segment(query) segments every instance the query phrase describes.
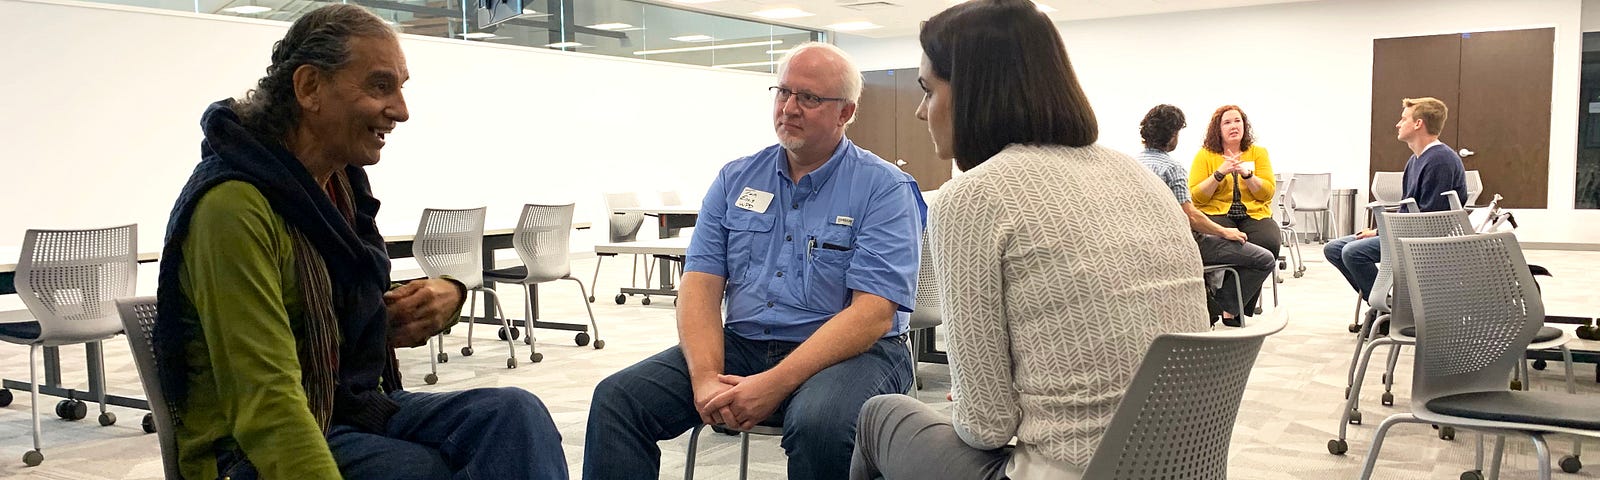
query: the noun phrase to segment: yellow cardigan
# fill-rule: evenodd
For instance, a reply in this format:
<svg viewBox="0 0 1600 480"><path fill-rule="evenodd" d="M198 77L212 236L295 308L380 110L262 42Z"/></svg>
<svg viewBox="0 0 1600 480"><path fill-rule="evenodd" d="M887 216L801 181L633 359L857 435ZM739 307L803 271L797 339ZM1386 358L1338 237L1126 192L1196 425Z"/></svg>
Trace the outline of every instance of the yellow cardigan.
<svg viewBox="0 0 1600 480"><path fill-rule="evenodd" d="M1232 202L1235 176L1230 175L1217 185L1214 192L1208 195L1200 191L1197 186L1216 171L1226 161L1222 155L1202 148L1196 155L1189 171L1189 186L1193 204L1205 215L1226 215ZM1254 175L1262 180L1264 189L1257 191L1252 191L1247 187L1242 191L1241 200L1246 206L1250 217L1258 220L1272 217L1272 201L1275 195L1276 185L1267 150L1257 145L1253 145L1240 156L1241 162L1255 162Z"/></svg>

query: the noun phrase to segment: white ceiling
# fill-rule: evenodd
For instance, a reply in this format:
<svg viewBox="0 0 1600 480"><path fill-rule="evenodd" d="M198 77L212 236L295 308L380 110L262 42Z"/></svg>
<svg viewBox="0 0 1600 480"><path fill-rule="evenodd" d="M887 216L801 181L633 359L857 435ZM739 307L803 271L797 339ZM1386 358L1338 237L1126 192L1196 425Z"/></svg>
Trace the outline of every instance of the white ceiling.
<svg viewBox="0 0 1600 480"><path fill-rule="evenodd" d="M961 0L716 0L705 3L677 4L684 7L756 19L755 12L780 7L797 8L816 15L801 18L777 19L771 21L821 30L829 30L828 25L844 22L867 21L884 26L879 28L841 33L877 38L882 38L916 34L921 22ZM1036 0L1057 10L1047 13L1053 20L1062 21L1131 16L1312 1L1318 0ZM889 3L869 8L852 8L848 6L863 3ZM657 0L667 4L682 0Z"/></svg>

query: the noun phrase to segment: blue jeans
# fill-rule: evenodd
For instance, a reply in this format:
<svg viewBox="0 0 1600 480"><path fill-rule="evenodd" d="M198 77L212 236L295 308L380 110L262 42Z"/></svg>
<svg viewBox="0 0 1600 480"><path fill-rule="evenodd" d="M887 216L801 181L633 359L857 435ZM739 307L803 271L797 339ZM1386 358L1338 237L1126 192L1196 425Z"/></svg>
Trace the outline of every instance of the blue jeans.
<svg viewBox="0 0 1600 480"><path fill-rule="evenodd" d="M591 404L584 452L583 477L587 479L642 479L659 477L661 452L656 442L674 438L702 423L694 404L691 378L681 348L674 346L606 378L597 385ZM802 384L772 415L783 420L784 434L781 443L788 456L788 478L796 480L815 479L842 479L847 477L854 443L857 414L866 400L876 395L908 391L913 373L907 344L903 336L879 339L866 352L824 369ZM767 371L788 356L800 344L791 342L748 340L724 329L724 374L747 376Z"/></svg>
<svg viewBox="0 0 1600 480"><path fill-rule="evenodd" d="M1330 242L1324 246L1324 254L1329 263L1336 267L1354 289L1360 293L1362 299L1368 299L1378 273L1378 264L1381 259L1381 241L1377 236L1357 240L1355 236L1346 236Z"/></svg>
<svg viewBox="0 0 1600 480"><path fill-rule="evenodd" d="M451 479L567 479L568 472L559 434L546 408L538 398L525 390L514 388L482 388L446 393L394 392L389 396L401 406L382 435L363 432L346 425L330 426L327 437L329 447L343 477L347 479L392 479L396 480ZM236 480L256 479L257 475L247 459L232 459L230 453L219 456L219 471Z"/></svg>

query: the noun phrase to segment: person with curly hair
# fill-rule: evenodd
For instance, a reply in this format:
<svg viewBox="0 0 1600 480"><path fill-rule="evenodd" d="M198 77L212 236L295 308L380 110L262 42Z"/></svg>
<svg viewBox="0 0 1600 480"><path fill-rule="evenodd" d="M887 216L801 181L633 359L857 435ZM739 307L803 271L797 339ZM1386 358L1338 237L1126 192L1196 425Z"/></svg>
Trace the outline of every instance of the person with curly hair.
<svg viewBox="0 0 1600 480"><path fill-rule="evenodd" d="M1220 307L1220 319L1228 326L1241 326L1240 316L1250 316L1251 312L1243 310L1244 306L1254 304L1261 291L1263 283L1270 276L1277 259L1272 253L1261 247L1247 242L1248 235L1236 228L1222 226L1213 221L1193 205L1187 182L1188 174L1185 168L1168 154L1177 147L1179 133L1187 124L1184 114L1177 106L1162 104L1152 108L1140 123L1140 131L1145 147L1135 158L1154 173L1168 186L1183 209L1205 265L1233 265L1240 277L1224 276L1220 289L1212 292L1213 301ZM1240 282L1239 288L1243 296L1243 304L1235 292L1234 282ZM1218 317L1213 317L1213 325Z"/></svg>

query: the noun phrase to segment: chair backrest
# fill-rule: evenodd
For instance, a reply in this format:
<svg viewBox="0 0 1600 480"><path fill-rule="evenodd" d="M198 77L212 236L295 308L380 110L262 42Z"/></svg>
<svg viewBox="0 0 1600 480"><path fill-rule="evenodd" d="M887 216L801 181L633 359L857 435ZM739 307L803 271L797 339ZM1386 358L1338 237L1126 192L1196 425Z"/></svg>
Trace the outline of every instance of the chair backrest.
<svg viewBox="0 0 1600 480"><path fill-rule="evenodd" d="M1377 217L1380 230L1380 253L1384 259L1397 259L1401 241L1408 239L1452 237L1474 234L1468 214L1463 210L1448 210L1435 212L1409 213L1387 213ZM1400 263L1386 260L1379 264L1379 281L1375 281L1370 300L1374 307L1390 312L1391 332L1415 325L1414 315L1405 281L1408 274ZM1388 294L1393 287L1393 306L1378 298Z"/></svg>
<svg viewBox="0 0 1600 480"><path fill-rule="evenodd" d="M413 244L413 255L424 273L431 278L439 278L447 274L470 288L482 286L483 261L482 257L486 206L472 209L449 210L445 209L424 209Z"/></svg>
<svg viewBox="0 0 1600 480"><path fill-rule="evenodd" d="M615 209L622 208L640 207L640 203L637 193L633 192L604 193L606 209L609 214L609 242L611 243L635 241L644 219L644 213L617 213Z"/></svg>
<svg viewBox="0 0 1600 480"><path fill-rule="evenodd" d="M1243 329L1181 334L1162 334L1152 343L1087 467L1083 478L1106 480L1225 479L1231 434L1249 375L1265 337L1281 330L1287 321L1281 309L1264 321Z"/></svg>
<svg viewBox="0 0 1600 480"><path fill-rule="evenodd" d="M1467 170L1465 173L1465 180L1467 197L1465 200L1465 205L1475 205L1477 200L1483 191L1482 179L1479 170Z"/></svg>
<svg viewBox="0 0 1600 480"><path fill-rule="evenodd" d="M574 204L554 205L527 204L524 208L513 237L513 246L527 269L528 276L523 283L527 284L547 282L563 278L570 274L570 254L569 249Z"/></svg>
<svg viewBox="0 0 1600 480"><path fill-rule="evenodd" d="M1296 173L1293 177L1293 188L1290 193L1290 201L1293 209L1300 210L1325 210L1329 207L1331 195L1331 173Z"/></svg>
<svg viewBox="0 0 1600 480"><path fill-rule="evenodd" d="M1294 227L1297 223L1293 210L1292 201L1289 196L1294 187L1294 177L1290 177L1286 178L1281 175L1277 175L1277 191L1275 197L1273 216L1278 220L1281 227L1290 228Z"/></svg>
<svg viewBox="0 0 1600 480"><path fill-rule="evenodd" d="M909 317L910 328L914 330L942 325L940 296L931 253L928 244L927 232L923 232L921 244L921 261L918 273L914 310Z"/></svg>
<svg viewBox="0 0 1600 480"><path fill-rule="evenodd" d="M1392 204L1398 202L1404 197L1403 186L1403 172L1374 172L1370 190L1375 201Z"/></svg>
<svg viewBox="0 0 1600 480"><path fill-rule="evenodd" d="M137 225L125 225L111 228L79 230L27 230L14 278L18 295L40 325L39 344L68 344L103 339L122 331L122 324L117 319L114 300L134 296L137 273Z"/></svg>
<svg viewBox="0 0 1600 480"><path fill-rule="evenodd" d="M176 413L168 403L160 386L159 369L153 336L157 313L157 299L153 296L147 297L127 298L116 300L116 307L126 334L139 378L154 417L166 478L171 479L183 478L179 469L174 421Z"/></svg>
<svg viewBox="0 0 1600 480"><path fill-rule="evenodd" d="M1465 392L1506 390L1508 377L1545 319L1541 298L1514 233L1504 232L1456 237L1402 240L1399 251L1410 298L1417 321L1417 339L1413 369L1412 408L1418 412L1433 398Z"/></svg>

